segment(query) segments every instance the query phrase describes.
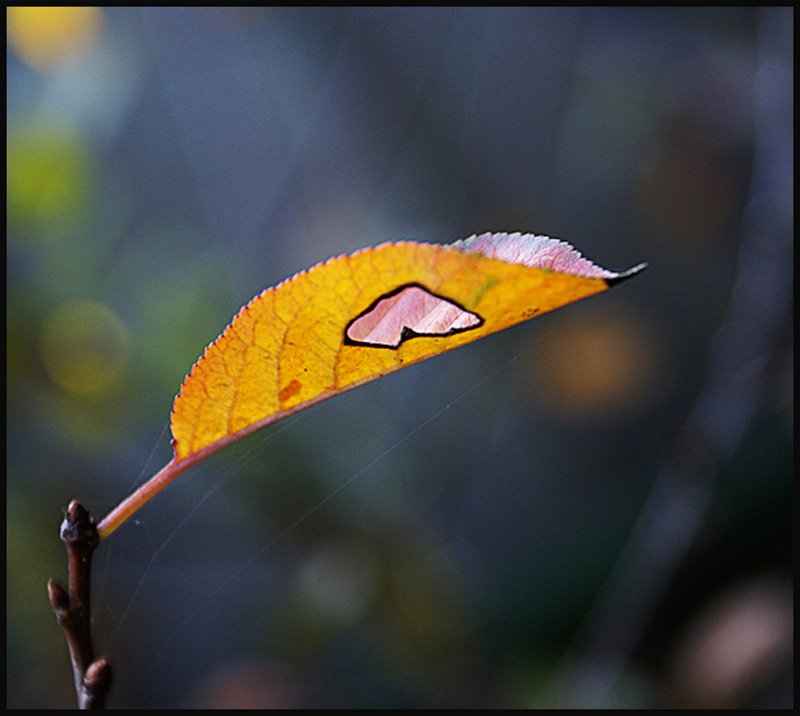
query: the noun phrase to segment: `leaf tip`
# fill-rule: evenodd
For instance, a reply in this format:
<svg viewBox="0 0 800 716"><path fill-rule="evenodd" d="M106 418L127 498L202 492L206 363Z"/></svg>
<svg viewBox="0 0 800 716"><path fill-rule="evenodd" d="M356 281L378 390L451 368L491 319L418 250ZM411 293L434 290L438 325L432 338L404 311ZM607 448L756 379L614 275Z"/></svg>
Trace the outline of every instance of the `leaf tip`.
<svg viewBox="0 0 800 716"><path fill-rule="evenodd" d="M606 279L606 283L611 287L629 279L645 270L650 266L647 262L642 262L624 272L618 273L616 276Z"/></svg>

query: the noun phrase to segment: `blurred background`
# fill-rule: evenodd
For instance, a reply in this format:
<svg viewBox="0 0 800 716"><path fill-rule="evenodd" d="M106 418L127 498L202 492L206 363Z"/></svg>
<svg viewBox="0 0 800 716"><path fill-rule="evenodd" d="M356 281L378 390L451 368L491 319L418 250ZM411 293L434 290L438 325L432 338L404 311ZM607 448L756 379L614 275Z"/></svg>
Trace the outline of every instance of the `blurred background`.
<svg viewBox="0 0 800 716"><path fill-rule="evenodd" d="M60 709L74 704L66 646L46 601L46 579L66 577L65 552L56 535L65 505L77 497L99 517L170 459L168 418L173 398L191 365L242 305L265 287L330 256L389 240L448 242L482 231L527 231L562 237L604 267L621 270L646 260L651 269L618 288L346 394L244 440L186 474L99 548L94 569L95 647L116 669L110 707L787 707L793 705L792 508L793 8L509 9L8 8L7 13L7 706Z"/></svg>

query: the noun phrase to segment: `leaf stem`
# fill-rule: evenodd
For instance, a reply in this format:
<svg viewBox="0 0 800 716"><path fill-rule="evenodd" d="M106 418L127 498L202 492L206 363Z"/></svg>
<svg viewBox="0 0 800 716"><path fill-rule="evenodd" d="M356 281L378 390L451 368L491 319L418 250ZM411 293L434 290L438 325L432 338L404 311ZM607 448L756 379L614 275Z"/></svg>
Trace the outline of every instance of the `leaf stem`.
<svg viewBox="0 0 800 716"><path fill-rule="evenodd" d="M98 540L102 541L117 529L135 512L199 460L193 457L180 461L172 460L157 473L122 501L100 521L97 527Z"/></svg>
<svg viewBox="0 0 800 716"><path fill-rule="evenodd" d="M115 531L134 513L186 471L211 455L250 434L291 414L329 398L336 393L332 391L324 394L291 409L270 415L234 433L228 434L203 448L181 459L175 457L148 480L111 510L97 525L98 539L102 541Z"/></svg>

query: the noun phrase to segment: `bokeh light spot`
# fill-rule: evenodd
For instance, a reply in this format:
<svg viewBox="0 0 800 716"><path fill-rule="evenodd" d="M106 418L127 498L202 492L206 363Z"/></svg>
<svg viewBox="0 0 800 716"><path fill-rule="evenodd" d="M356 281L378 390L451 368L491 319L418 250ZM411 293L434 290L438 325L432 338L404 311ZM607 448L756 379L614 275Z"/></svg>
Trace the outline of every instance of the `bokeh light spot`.
<svg viewBox="0 0 800 716"><path fill-rule="evenodd" d="M64 128L49 126L36 126L23 128L9 128L7 155L7 221L13 235L43 239L61 237L87 216L93 181L92 165L85 146L77 136Z"/></svg>
<svg viewBox="0 0 800 716"><path fill-rule="evenodd" d="M76 53L90 45L97 35L102 23L102 9L97 7L8 7L7 12L7 37L9 44L20 59L31 67L41 72L49 71L59 66L69 56Z"/></svg>
<svg viewBox="0 0 800 716"><path fill-rule="evenodd" d="M535 401L544 405L546 414L569 420L595 420L634 412L648 404L657 392L658 352L652 341L652 336L641 320L629 315L610 312L600 319L595 313L591 320L579 318L562 321L536 336L532 359L526 372L525 381Z"/></svg>
<svg viewBox="0 0 800 716"><path fill-rule="evenodd" d="M118 382L125 368L129 352L129 336L128 329L117 315L104 304L89 300L77 300L61 306L46 319L41 338L41 358L51 380L63 390L69 393L86 396L93 396L108 390Z"/></svg>

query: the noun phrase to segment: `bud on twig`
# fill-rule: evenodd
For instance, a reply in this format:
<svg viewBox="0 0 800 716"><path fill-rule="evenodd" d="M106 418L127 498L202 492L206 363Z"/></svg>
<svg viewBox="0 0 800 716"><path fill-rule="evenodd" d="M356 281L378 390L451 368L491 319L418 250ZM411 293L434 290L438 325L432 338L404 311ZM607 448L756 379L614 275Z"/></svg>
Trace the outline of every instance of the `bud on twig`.
<svg viewBox="0 0 800 716"><path fill-rule="evenodd" d="M70 617L70 610L69 597L66 591L58 583L51 579L47 585L49 599L58 621L62 622Z"/></svg>
<svg viewBox="0 0 800 716"><path fill-rule="evenodd" d="M91 692L105 694L108 690L110 686L112 675L111 666L105 657L101 657L91 663L85 672L84 681L85 687Z"/></svg>

